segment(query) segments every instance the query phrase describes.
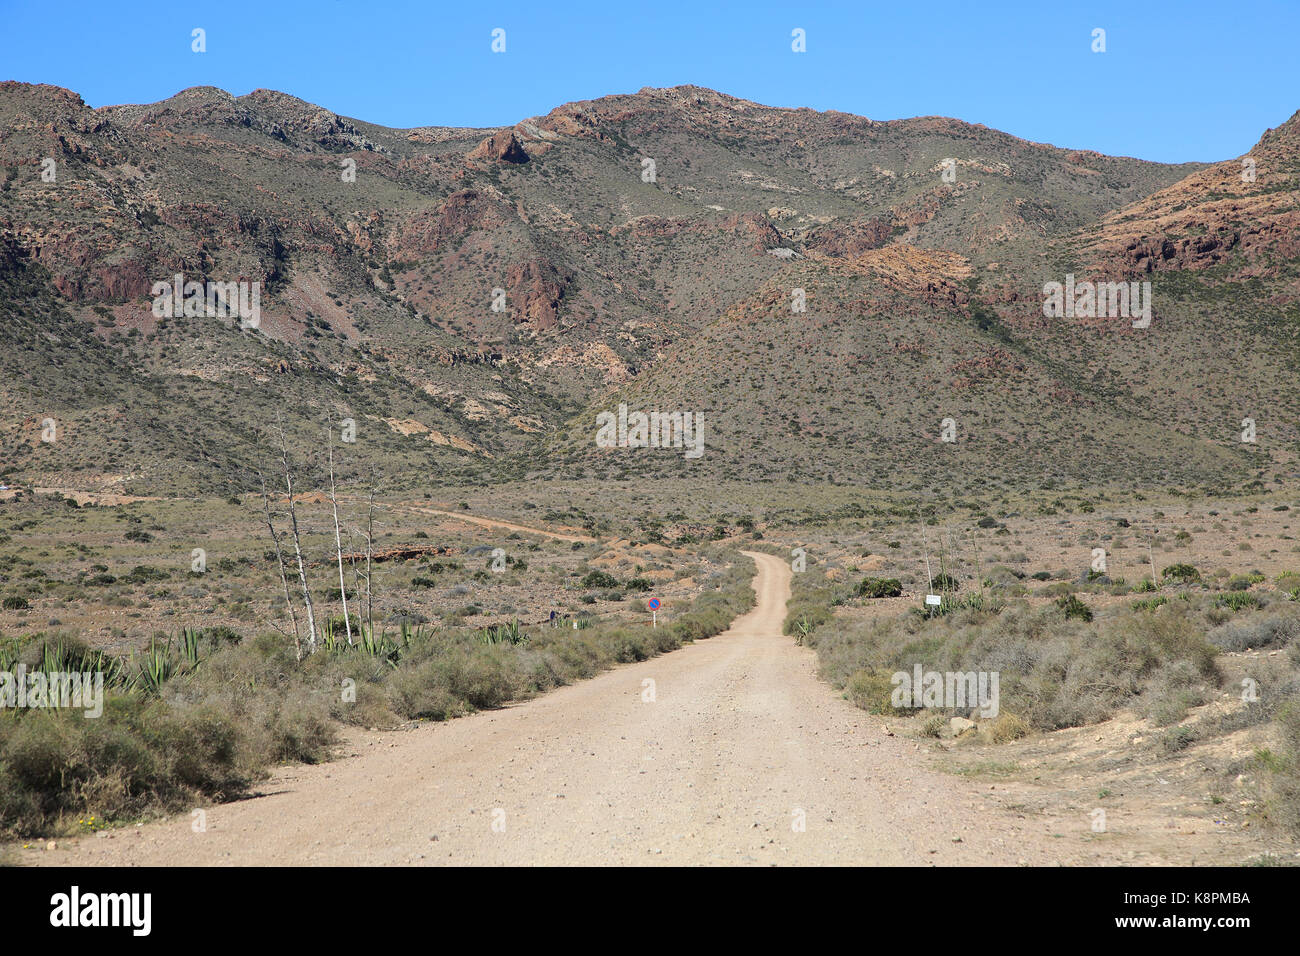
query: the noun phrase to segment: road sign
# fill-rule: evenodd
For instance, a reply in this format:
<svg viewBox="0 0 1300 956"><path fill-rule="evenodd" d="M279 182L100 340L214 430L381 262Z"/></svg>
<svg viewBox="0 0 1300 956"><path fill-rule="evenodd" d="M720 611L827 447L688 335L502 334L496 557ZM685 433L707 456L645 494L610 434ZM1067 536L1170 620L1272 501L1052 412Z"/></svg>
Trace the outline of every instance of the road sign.
<svg viewBox="0 0 1300 956"><path fill-rule="evenodd" d="M925 604L931 606L939 606L942 602L941 595L928 594L925 599Z"/></svg>
<svg viewBox="0 0 1300 956"><path fill-rule="evenodd" d="M661 601L657 598L651 598L648 602L647 607L653 611L657 611L661 606Z"/></svg>

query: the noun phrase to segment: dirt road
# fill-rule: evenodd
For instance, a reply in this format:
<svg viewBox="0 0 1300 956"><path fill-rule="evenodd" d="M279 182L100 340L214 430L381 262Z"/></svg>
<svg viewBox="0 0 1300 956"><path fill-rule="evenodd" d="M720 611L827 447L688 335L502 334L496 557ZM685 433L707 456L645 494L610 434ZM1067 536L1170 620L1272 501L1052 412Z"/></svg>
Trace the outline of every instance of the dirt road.
<svg viewBox="0 0 1300 956"><path fill-rule="evenodd" d="M205 832L194 832L191 816L24 852L26 862L91 865L406 864L1038 864L1055 862L1058 849L1040 824L992 807L969 781L921 769L917 743L885 735L878 720L853 707L815 677L814 654L780 633L791 576L785 562L755 552L757 606L723 634L650 661L628 665L521 705L403 732L353 734L345 757L325 766L284 768L253 799L206 808Z"/></svg>
<svg viewBox="0 0 1300 956"><path fill-rule="evenodd" d="M590 536L546 530L471 514L466 512L458 512L406 504L391 505L391 507L400 510L425 514L443 516L466 523L488 528L521 532L569 542L591 542L597 540Z"/></svg>

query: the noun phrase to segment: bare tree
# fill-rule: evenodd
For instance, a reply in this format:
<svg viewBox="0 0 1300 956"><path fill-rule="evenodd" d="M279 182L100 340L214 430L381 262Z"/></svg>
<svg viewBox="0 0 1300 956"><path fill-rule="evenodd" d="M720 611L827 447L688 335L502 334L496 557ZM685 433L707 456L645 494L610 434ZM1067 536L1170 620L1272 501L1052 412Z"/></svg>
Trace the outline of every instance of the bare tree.
<svg viewBox="0 0 1300 956"><path fill-rule="evenodd" d="M967 529L965 537L967 543L975 553L975 576L981 595L985 594L985 563L982 545L972 529Z"/></svg>
<svg viewBox="0 0 1300 956"><path fill-rule="evenodd" d="M358 565L356 546L353 531L349 529L349 550L347 555L348 563L351 569L354 595L361 591L360 572ZM359 614L358 631L360 636L364 636L363 623Z"/></svg>
<svg viewBox="0 0 1300 956"><path fill-rule="evenodd" d="M933 576L930 563L928 549L928 535L923 525L922 528L923 546L925 550L925 562L927 571L928 585L927 597L934 591L933 581Z"/></svg>
<svg viewBox="0 0 1300 956"><path fill-rule="evenodd" d="M375 493L373 468L368 498L367 525L365 533L366 543L366 563L365 580L366 584L365 603L365 609L367 624L373 637L374 631L372 593L372 569L374 498Z"/></svg>
<svg viewBox="0 0 1300 956"><path fill-rule="evenodd" d="M275 528L270 507L270 497L264 476L259 469L258 475L261 485L266 522L274 547L285 600L291 622L294 640L296 660L302 662L302 650L301 641L294 604L289 591L285 562L279 534Z"/></svg>
<svg viewBox="0 0 1300 956"><path fill-rule="evenodd" d="M277 414L281 443L281 459L284 471L289 513L299 578L303 594L309 630L309 652L314 654L317 644L317 631L314 616L314 610L303 558L296 512L291 471L288 458L287 443L282 422Z"/></svg>
<svg viewBox="0 0 1300 956"><path fill-rule="evenodd" d="M341 534L336 493L332 444L332 427L327 427L327 437L330 489L330 499L332 507L334 525L336 536L336 550L339 573L340 591L348 645L353 645L353 640L347 601L343 557L341 546Z"/></svg>
<svg viewBox="0 0 1300 956"><path fill-rule="evenodd" d="M941 581L941 592L946 596L953 594L960 588L958 573L959 567L962 563L958 548L957 542L950 528L944 527L939 534Z"/></svg>

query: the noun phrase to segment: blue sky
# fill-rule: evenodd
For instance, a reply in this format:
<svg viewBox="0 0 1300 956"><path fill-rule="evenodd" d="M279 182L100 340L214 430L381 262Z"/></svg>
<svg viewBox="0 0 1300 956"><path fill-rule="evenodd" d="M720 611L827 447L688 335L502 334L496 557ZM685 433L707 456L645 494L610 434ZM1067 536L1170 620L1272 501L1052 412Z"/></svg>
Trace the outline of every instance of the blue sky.
<svg viewBox="0 0 1300 956"><path fill-rule="evenodd" d="M91 106L161 100L188 86L214 85L239 95L260 87L282 90L345 115L391 126L503 126L569 101L657 86L696 84L772 105L836 109L882 119L939 114L984 124L1031 140L1169 162L1221 160L1245 153L1268 127L1279 125L1300 107L1300 0L1240 0L1236 2L971 2L737 3L715 4L629 0L565 3L356 2L352 0L183 2L0 0L0 78L57 84L78 91ZM206 30L207 53L191 52L191 29ZM791 52L791 30L806 30L807 53ZM506 53L491 52L492 29L506 30ZM1106 30L1106 53L1091 52L1093 29Z"/></svg>

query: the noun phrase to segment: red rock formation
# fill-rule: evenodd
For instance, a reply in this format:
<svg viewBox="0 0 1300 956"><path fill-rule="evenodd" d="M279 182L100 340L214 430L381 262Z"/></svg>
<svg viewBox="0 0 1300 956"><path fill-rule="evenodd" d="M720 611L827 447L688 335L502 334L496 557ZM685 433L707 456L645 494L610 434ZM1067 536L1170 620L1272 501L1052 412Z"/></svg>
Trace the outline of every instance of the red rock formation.
<svg viewBox="0 0 1300 956"><path fill-rule="evenodd" d="M871 219L847 222L837 221L819 229L804 243L808 249L831 257L844 258L859 256L865 252L884 246L890 238L893 226L892 219L879 217Z"/></svg>
<svg viewBox="0 0 1300 956"><path fill-rule="evenodd" d="M527 323L540 332L554 328L558 323L559 304L564 295L564 278L550 262L544 259L535 259L510 265L507 270L506 281L513 313L517 323Z"/></svg>
<svg viewBox="0 0 1300 956"><path fill-rule="evenodd" d="M503 129L484 140L466 156L468 160L480 160L518 164L528 163L530 158L513 129Z"/></svg>
<svg viewBox="0 0 1300 956"><path fill-rule="evenodd" d="M437 209L421 211L406 222L395 239L391 254L400 259L411 258L413 254L425 254L435 252L450 238L477 231L499 228L507 222L506 207L476 190L468 189L452 193Z"/></svg>

